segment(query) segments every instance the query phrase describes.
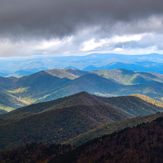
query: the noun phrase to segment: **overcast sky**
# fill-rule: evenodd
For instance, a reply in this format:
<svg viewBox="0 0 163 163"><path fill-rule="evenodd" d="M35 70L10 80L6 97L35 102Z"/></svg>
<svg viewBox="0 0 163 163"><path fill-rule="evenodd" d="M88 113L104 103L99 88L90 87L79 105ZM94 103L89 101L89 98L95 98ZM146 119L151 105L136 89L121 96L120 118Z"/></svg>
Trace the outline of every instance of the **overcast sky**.
<svg viewBox="0 0 163 163"><path fill-rule="evenodd" d="M0 0L0 57L37 55L83 55L96 52L102 53L142 54L153 53L163 53L163 0Z"/></svg>

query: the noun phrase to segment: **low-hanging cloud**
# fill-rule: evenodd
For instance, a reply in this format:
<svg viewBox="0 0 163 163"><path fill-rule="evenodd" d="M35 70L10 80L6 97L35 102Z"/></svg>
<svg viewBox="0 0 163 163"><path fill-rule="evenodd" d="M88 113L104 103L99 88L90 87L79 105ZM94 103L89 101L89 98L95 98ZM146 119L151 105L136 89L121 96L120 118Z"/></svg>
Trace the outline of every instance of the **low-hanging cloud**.
<svg viewBox="0 0 163 163"><path fill-rule="evenodd" d="M125 32L137 33L146 31L155 31L162 32L161 27L162 27L163 1L161 0L0 0L0 37L27 38L34 37L32 38L43 37L60 37L72 35L76 32L84 28L96 26L98 27L103 35L107 34L121 31L122 33ZM143 22L148 20L149 24L143 23ZM153 24L152 19L154 22Z"/></svg>

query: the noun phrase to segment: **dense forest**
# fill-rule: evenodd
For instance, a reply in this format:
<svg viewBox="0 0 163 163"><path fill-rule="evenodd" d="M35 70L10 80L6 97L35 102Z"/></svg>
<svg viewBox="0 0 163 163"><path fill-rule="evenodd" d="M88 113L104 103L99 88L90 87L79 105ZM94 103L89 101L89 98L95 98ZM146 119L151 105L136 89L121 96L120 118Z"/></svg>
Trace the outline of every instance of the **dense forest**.
<svg viewBox="0 0 163 163"><path fill-rule="evenodd" d="M145 123L133 128L127 128L117 133L110 135L101 137L93 140L83 145L76 148L69 145L64 145L32 144L28 144L25 146L9 151L4 151L0 153L0 159L2 163L34 163L32 162L41 163L85 163L118 163L116 162L123 163L163 163L163 157L162 155L163 151L163 118L161 117L150 123Z"/></svg>

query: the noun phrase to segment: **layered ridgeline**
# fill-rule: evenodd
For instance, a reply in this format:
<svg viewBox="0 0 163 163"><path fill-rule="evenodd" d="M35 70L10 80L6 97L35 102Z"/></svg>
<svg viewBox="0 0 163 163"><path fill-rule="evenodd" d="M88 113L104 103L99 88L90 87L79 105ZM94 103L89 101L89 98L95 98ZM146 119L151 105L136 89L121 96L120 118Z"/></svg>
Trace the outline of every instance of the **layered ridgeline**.
<svg viewBox="0 0 163 163"><path fill-rule="evenodd" d="M89 72L75 69L52 69L54 70L43 71L27 76L19 78L14 77L6 78L0 77L0 110L4 110L0 112L0 113L4 113L4 111L8 111L35 103L41 102L48 101L71 95L82 91L86 91L93 94L105 96L109 97L112 96L120 96L134 94L143 94L155 99L161 101L163 97L163 75L159 74L147 73L135 72L121 69L117 70L101 70Z"/></svg>
<svg viewBox="0 0 163 163"><path fill-rule="evenodd" d="M53 101L31 105L26 107L21 108L6 114L0 116L0 149L9 148L21 145L28 142L29 143L56 143L77 142L76 144L82 140L84 135L95 129L100 128L108 124L114 128L109 129L115 131L116 127L112 125L113 123L133 118L140 116L145 116L157 113L163 111L163 108L154 104L147 102L141 98L135 96L131 96L108 98L100 97L88 94L88 93L84 92L67 97ZM120 122L121 126L117 128L117 130L124 127L123 124L127 124ZM81 136L81 140L76 138ZM139 123L138 119L136 124ZM133 125L136 123L134 121Z"/></svg>
<svg viewBox="0 0 163 163"><path fill-rule="evenodd" d="M43 140L39 143L35 142L31 143L26 139L24 139L23 143L18 147L16 149L12 149L13 144L10 144L10 150L0 152L0 160L5 162L11 162L15 163L20 162L44 162L49 163L58 162L63 163L65 162L70 163L103 162L107 162L111 163L122 162L122 163L131 162L137 163L144 162L162 162L163 160L162 154L163 146L163 113L159 113L150 116L133 118L127 120L123 120L119 122L115 122L106 124L95 129L80 135L74 138L80 140L80 145L72 146L72 140L66 142L69 144L56 145L55 141L44 142ZM56 132L56 128L54 128L52 132ZM8 136L6 140L5 138L2 140L8 141ZM85 95L83 93L77 96ZM26 127L23 131L21 128L21 132L26 130ZM29 122L26 119L25 123ZM11 133L12 140L14 140ZM11 129L8 124L9 130ZM25 145L26 141L29 142ZM42 128L43 126L46 124L42 124ZM57 138L54 136L54 140ZM63 135L60 133L62 138ZM70 97L71 99L74 97ZM58 105L59 108L59 102ZM40 139L40 137L37 138ZM12 142L15 143L15 141Z"/></svg>
<svg viewBox="0 0 163 163"><path fill-rule="evenodd" d="M121 62L116 62L110 63L106 65L102 66L95 66L91 65L84 68L83 70L87 71L104 70L121 69L125 69L133 71L149 72L149 73L151 72L155 73L159 73L163 74L163 63L150 62L144 61L145 62L140 61L142 62L131 62L131 63L120 61Z"/></svg>
<svg viewBox="0 0 163 163"><path fill-rule="evenodd" d="M135 71L148 72L162 73L163 75L163 56L160 54L140 55L133 55L111 54L99 54L95 53L97 54L92 54L84 56L56 56L58 57L52 55L48 56L36 56L31 59L26 57L22 58L13 58L11 57L4 60L4 59L0 60L0 76L20 76L29 75L37 72L43 70L58 68L75 68L84 70L89 71L95 70L118 69L126 69Z"/></svg>

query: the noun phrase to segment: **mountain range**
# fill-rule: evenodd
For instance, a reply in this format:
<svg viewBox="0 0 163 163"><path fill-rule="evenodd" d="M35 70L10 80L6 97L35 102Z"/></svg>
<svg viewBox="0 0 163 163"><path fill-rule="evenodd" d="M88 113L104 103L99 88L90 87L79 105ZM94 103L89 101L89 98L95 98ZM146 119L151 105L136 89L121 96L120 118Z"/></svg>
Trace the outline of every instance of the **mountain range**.
<svg viewBox="0 0 163 163"><path fill-rule="evenodd" d="M146 161L149 152L152 160L159 161L162 148L158 148L162 140L159 135L162 131L161 127L162 123L163 101L163 75L157 71L152 70L139 72L139 69L135 70L126 66L118 67L120 69L113 69L118 66L113 67L94 65L93 68L89 67L80 69L73 67L58 69L50 69L33 73L33 69L28 75L21 76L0 77L0 160L16 162L66 162L79 162L83 163L88 162L103 162L107 161L114 162L121 160L123 155L125 157L124 161L137 158L136 163L140 161L139 156ZM143 151L148 149L151 149L147 152L139 153L139 149ZM154 149L158 150L158 155L153 154ZM92 55L88 57L92 57L98 58L100 55ZM145 66L146 67L153 62L149 61ZM132 66L128 59L128 63L122 63ZM135 140L136 142L130 139L130 135ZM110 145L116 147L109 148ZM28 71L21 70L23 73ZM130 148L132 153L128 152ZM148 146L149 143L154 145ZM105 55L101 56L105 59ZM156 64L161 66L161 63ZM89 153L89 156L84 153ZM109 63L113 66L115 64ZM138 149L136 152L135 147ZM156 155L159 159L157 160Z"/></svg>
<svg viewBox="0 0 163 163"><path fill-rule="evenodd" d="M0 110L4 110L0 112L0 113L4 113L4 111L9 111L25 106L35 103L48 101L71 95L77 93L84 91L97 95L108 97L115 96L123 96L133 94L143 94L161 102L163 98L163 75L154 73L137 72L123 69L111 70L82 71L75 69L51 69L53 70L41 71L31 75L18 78L19 77L0 77Z"/></svg>
<svg viewBox="0 0 163 163"><path fill-rule="evenodd" d="M111 54L89 54L85 56L52 56L54 55L43 57L45 56L39 56L16 58L10 58L0 59L0 76L21 76L30 75L37 72L44 70L51 69L55 69L60 68L58 69L69 68L73 68L90 71L90 70L109 69L127 69L135 71L148 72L163 73L163 54L133 55Z"/></svg>
<svg viewBox="0 0 163 163"><path fill-rule="evenodd" d="M133 71L144 72L148 72L159 73L163 74L163 64L161 63L159 63L151 61L147 62L149 61L143 62L145 61L138 62L134 61L136 62L127 63L122 61L120 62L115 62L107 64L108 65L98 66L90 65L84 68L83 70L88 71L100 70L104 70L121 69L125 69Z"/></svg>

